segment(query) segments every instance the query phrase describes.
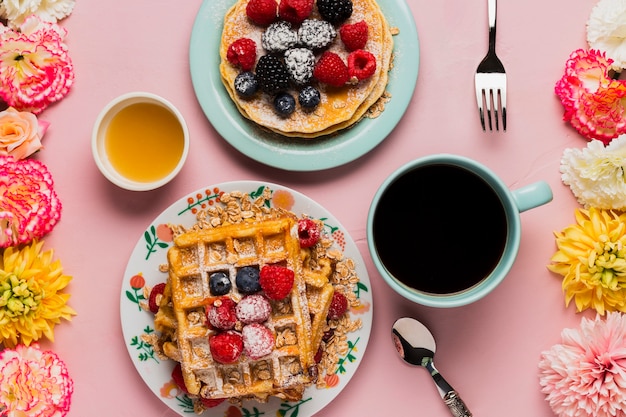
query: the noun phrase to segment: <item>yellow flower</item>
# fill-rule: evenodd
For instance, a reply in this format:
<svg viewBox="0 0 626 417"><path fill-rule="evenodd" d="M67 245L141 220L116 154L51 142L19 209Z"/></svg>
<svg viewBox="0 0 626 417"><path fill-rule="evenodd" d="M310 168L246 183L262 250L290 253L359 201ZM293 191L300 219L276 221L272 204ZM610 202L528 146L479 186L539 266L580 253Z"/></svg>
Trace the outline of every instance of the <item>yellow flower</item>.
<svg viewBox="0 0 626 417"><path fill-rule="evenodd" d="M6 347L14 347L19 343L27 346L44 336L54 342L53 327L63 319L69 320L77 313L66 304L71 295L61 292L71 281L72 277L64 274L60 261L53 261L53 250L41 252L43 241L34 241L28 245L21 247L8 247L0 255L0 342Z"/></svg>
<svg viewBox="0 0 626 417"><path fill-rule="evenodd" d="M561 232L555 232L558 250L551 259L553 263L548 265L548 269L563 276L562 288L565 294L566 307L574 299L578 312L591 307L603 316L606 311L617 311L626 312L626 213L621 214L612 210L593 208L586 209L577 209L575 215L577 223L569 226Z"/></svg>

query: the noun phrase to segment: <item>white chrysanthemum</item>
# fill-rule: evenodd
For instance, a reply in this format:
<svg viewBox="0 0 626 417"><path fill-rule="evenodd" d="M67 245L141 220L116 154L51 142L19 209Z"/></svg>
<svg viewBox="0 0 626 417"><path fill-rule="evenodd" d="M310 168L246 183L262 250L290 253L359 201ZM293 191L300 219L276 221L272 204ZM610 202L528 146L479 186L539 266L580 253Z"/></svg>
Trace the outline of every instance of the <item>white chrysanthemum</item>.
<svg viewBox="0 0 626 417"><path fill-rule="evenodd" d="M614 139L606 148L600 140L591 140L585 149L570 148L565 150L562 157L560 169L563 183L569 186L581 205L587 208L592 207L603 209L626 210L626 134Z"/></svg>
<svg viewBox="0 0 626 417"><path fill-rule="evenodd" d="M595 49L605 51L607 57L613 59L612 69L619 71L626 67L626 0L600 0L592 10L587 25L587 40L591 49Z"/></svg>
<svg viewBox="0 0 626 417"><path fill-rule="evenodd" d="M75 5L76 0L2 0L0 3L0 17L6 19L8 26L14 29L19 28L26 18L35 13L40 19L54 23L70 15Z"/></svg>

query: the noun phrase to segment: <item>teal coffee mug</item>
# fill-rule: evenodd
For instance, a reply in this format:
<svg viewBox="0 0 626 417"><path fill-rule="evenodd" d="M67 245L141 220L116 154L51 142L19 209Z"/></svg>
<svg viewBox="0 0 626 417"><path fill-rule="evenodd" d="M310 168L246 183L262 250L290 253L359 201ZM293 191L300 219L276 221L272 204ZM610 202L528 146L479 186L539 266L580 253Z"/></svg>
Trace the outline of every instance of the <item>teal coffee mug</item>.
<svg viewBox="0 0 626 417"><path fill-rule="evenodd" d="M368 214L367 231L368 246L377 270L393 289L406 298L420 304L435 307L456 307L474 302L484 297L499 285L509 272L517 256L521 235L520 213L552 201L552 191L546 182L540 181L511 191L495 173L480 163L462 156L446 154L436 154L417 159L399 168L386 179L375 194Z"/></svg>

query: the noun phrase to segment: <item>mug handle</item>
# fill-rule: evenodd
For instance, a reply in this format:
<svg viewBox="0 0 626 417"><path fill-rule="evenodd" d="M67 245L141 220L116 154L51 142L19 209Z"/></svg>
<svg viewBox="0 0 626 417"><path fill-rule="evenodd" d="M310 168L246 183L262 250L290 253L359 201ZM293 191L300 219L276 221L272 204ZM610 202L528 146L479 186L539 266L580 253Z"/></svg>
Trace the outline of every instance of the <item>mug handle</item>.
<svg viewBox="0 0 626 417"><path fill-rule="evenodd" d="M553 194L549 185L544 181L539 181L512 191L511 192L520 213L547 203L553 199Z"/></svg>

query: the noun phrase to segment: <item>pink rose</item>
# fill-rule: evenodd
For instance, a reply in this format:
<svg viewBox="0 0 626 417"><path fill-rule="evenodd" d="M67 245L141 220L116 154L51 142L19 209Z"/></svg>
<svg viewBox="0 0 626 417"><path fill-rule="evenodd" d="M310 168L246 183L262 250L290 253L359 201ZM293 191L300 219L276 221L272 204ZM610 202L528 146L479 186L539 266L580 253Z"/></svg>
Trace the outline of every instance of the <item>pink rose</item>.
<svg viewBox="0 0 626 417"><path fill-rule="evenodd" d="M49 124L48 122L38 121L37 117L32 113L25 111L21 112L12 107L10 107L4 111L0 112L0 155L7 155L12 156L17 160L24 159L32 154L42 148L41 140Z"/></svg>

